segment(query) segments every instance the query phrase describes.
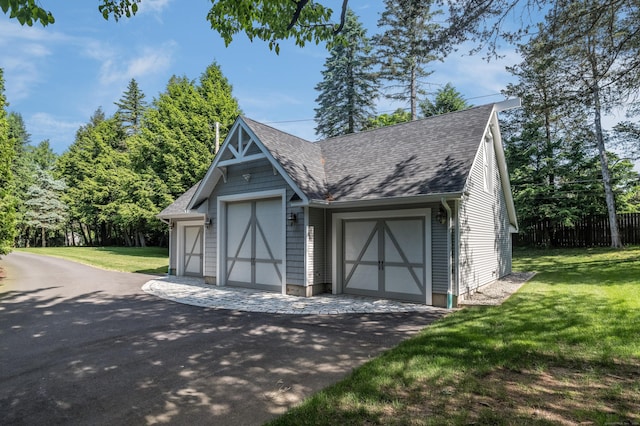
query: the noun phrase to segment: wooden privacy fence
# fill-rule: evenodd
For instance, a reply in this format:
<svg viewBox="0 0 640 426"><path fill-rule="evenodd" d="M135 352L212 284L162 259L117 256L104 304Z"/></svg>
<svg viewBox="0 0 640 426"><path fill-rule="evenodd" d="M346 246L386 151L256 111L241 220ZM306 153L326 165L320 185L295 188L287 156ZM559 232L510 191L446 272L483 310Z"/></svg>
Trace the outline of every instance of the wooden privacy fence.
<svg viewBox="0 0 640 426"><path fill-rule="evenodd" d="M609 246L611 241L608 215L604 215L598 216L588 216L581 219L571 227L545 220L520 224L520 230L518 234L513 234L513 246L520 246L578 247ZM640 245L640 213L617 214L620 236L624 245Z"/></svg>

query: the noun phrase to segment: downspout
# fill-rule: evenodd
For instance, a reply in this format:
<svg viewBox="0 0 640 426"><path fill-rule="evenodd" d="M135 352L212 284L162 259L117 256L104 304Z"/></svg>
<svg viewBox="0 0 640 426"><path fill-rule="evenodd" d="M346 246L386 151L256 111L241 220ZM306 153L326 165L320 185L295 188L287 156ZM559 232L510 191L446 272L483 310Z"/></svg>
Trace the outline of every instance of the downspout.
<svg viewBox="0 0 640 426"><path fill-rule="evenodd" d="M447 275L448 279L447 300L447 309L453 309L453 292L452 288L453 284L452 279L452 264L451 253L452 249L451 244L452 220L452 213L450 208L445 198L443 196L441 199L441 203L447 213Z"/></svg>

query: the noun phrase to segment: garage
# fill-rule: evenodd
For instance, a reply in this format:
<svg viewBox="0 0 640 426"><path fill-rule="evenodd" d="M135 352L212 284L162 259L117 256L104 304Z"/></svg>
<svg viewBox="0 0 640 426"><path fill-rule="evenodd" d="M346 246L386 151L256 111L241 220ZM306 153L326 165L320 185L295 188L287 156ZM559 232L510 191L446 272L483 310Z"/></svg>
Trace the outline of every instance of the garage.
<svg viewBox="0 0 640 426"><path fill-rule="evenodd" d="M281 292L284 272L283 268L284 248L282 203L281 198L265 199L226 203L226 226L225 273L226 283L230 285Z"/></svg>
<svg viewBox="0 0 640 426"><path fill-rule="evenodd" d="M348 213L334 215L337 241L341 247L336 257L339 287L336 291L342 293L425 303L429 303L431 296L430 238L430 226L428 210L411 210L407 211Z"/></svg>

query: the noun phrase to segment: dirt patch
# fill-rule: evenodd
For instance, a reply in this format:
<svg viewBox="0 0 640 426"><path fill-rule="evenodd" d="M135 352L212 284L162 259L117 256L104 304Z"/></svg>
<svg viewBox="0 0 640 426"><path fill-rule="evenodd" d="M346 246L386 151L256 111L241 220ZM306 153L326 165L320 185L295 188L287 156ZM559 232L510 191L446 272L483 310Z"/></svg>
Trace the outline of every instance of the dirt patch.
<svg viewBox="0 0 640 426"><path fill-rule="evenodd" d="M515 272L480 288L474 292L464 296L458 303L460 306L473 305L493 306L502 304L506 300L522 286L534 276L536 272Z"/></svg>
<svg viewBox="0 0 640 426"><path fill-rule="evenodd" d="M606 371L587 371L562 367L551 367L542 371L529 370L517 371L500 368L481 379L485 390L484 395L472 394L469 407L473 417L479 416L481 411L487 408L493 412L508 413L511 419L526 418L546 421L563 425L592 424L597 421L612 422L625 422L622 424L638 424L640 420L640 390L638 384L640 374L627 366L623 366L613 374Z"/></svg>

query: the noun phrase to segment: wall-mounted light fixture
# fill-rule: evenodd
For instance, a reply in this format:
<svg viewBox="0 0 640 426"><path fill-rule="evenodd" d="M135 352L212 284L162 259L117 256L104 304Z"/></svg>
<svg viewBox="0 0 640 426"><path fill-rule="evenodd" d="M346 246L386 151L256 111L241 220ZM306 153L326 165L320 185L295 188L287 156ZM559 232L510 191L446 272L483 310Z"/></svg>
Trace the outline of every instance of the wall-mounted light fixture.
<svg viewBox="0 0 640 426"><path fill-rule="evenodd" d="M242 175L245 181L248 182L250 181L251 175L252 174L247 173Z"/></svg>
<svg viewBox="0 0 640 426"><path fill-rule="evenodd" d="M440 206L438 211L435 216L437 221L441 224L445 224L447 220L447 213L442 206Z"/></svg>
<svg viewBox="0 0 640 426"><path fill-rule="evenodd" d="M211 220L210 218L206 218L204 222L205 227L208 229L210 228L211 224Z"/></svg>
<svg viewBox="0 0 640 426"><path fill-rule="evenodd" d="M290 226L296 225L295 224L297 220L297 217L295 213L289 213L287 217L288 222Z"/></svg>

